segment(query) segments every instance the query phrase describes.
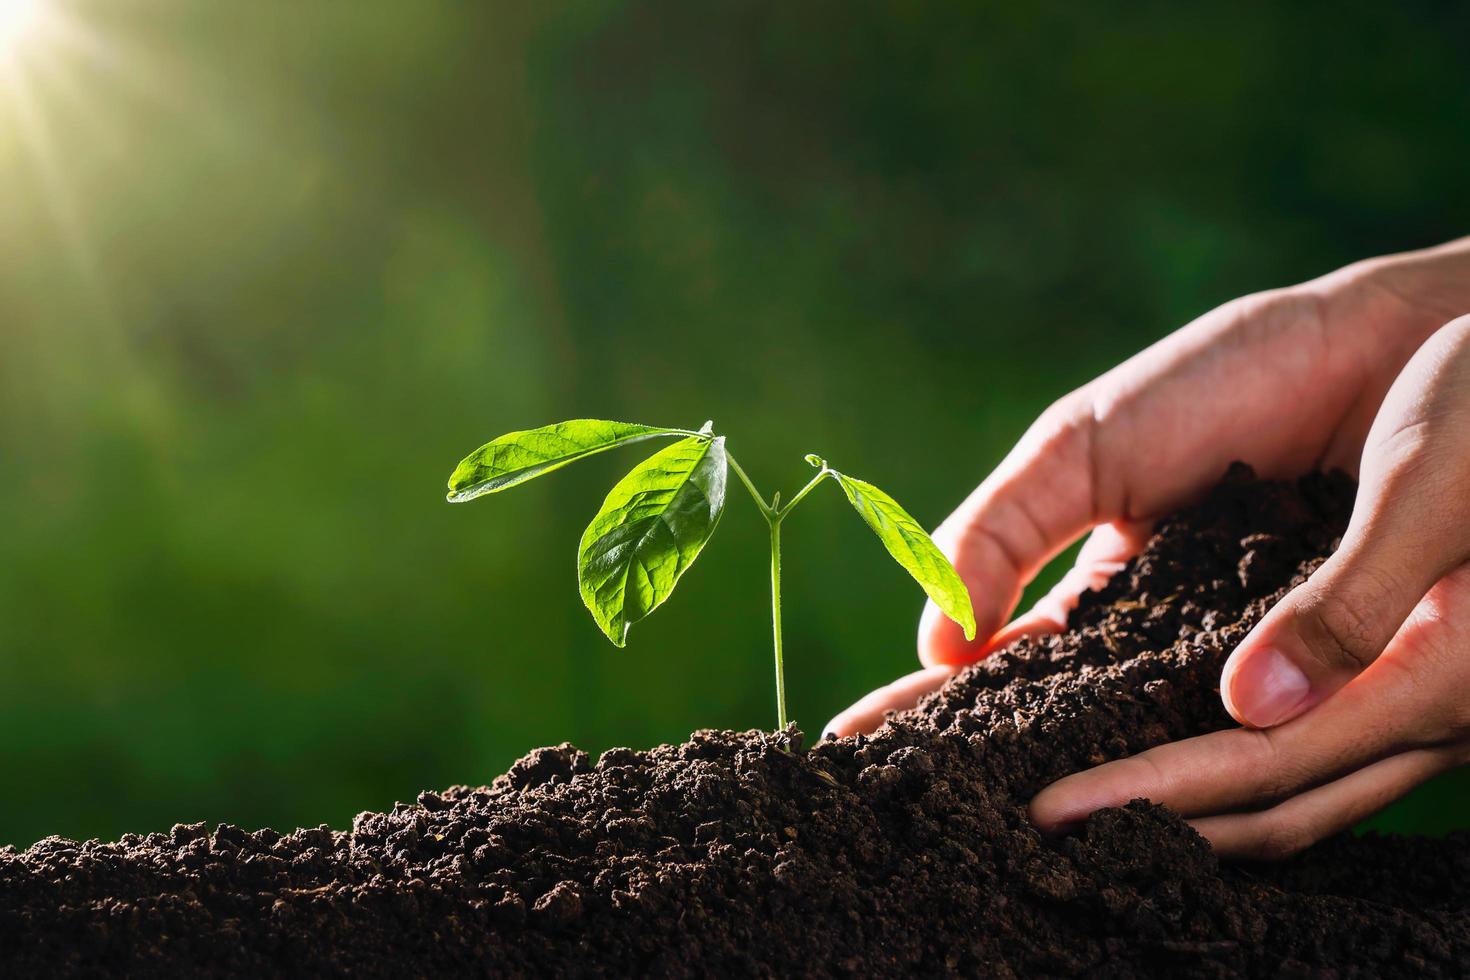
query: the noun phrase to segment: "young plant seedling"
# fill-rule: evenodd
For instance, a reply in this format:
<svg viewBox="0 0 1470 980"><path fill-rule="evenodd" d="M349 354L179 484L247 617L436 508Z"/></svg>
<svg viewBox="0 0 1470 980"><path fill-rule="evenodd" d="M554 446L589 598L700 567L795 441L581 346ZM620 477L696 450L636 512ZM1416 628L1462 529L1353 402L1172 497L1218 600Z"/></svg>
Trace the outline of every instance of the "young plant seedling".
<svg viewBox="0 0 1470 980"><path fill-rule="evenodd" d="M480 447L460 462L449 479L449 502L463 502L513 487L581 459L613 448L664 438L678 439L636 466L614 486L580 539L578 573L581 597L600 628L617 647L624 647L630 628L664 602L714 532L724 508L728 471L733 470L770 526L771 598L778 726L787 727L782 641L780 528L784 520L818 484L834 480L892 557L913 577L933 601L973 639L975 624L970 597L962 580L925 531L896 501L873 485L836 471L815 454L804 457L818 472L783 507L779 491L767 503L708 421L699 431L578 418L536 429L507 433Z"/></svg>

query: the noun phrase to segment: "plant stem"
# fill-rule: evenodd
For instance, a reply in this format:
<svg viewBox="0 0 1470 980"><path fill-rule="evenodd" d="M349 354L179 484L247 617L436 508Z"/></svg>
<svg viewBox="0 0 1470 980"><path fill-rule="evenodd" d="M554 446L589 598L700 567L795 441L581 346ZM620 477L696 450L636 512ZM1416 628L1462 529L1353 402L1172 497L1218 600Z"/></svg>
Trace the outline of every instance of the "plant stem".
<svg viewBox="0 0 1470 980"><path fill-rule="evenodd" d="M831 473L823 461L820 471L782 508L779 491L767 504L735 457L727 453L728 463L749 493L767 522L770 530L771 572L771 597L774 659L778 721L778 730L784 730L788 723L785 695L780 588L781 580L780 527L783 520L810 491Z"/></svg>
<svg viewBox="0 0 1470 980"><path fill-rule="evenodd" d="M777 512L777 519L784 518L814 488L832 472L824 466L786 505Z"/></svg>
<svg viewBox="0 0 1470 980"><path fill-rule="evenodd" d="M752 497L759 509L769 522L776 516L772 507L768 505L757 490L748 476L732 455L727 453L727 460Z"/></svg>
<svg viewBox="0 0 1470 980"><path fill-rule="evenodd" d="M780 530L781 518L768 518L770 529L771 553L771 587L774 657L778 720L778 730L784 730L788 723L786 710L782 638L780 583L781 568L780 545Z"/></svg>

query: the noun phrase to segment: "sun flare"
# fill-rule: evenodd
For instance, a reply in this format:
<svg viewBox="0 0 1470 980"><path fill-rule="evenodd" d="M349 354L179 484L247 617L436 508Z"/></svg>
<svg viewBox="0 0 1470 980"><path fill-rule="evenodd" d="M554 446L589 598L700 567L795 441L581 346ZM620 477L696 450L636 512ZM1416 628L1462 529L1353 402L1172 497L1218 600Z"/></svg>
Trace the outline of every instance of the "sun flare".
<svg viewBox="0 0 1470 980"><path fill-rule="evenodd" d="M28 198L46 210L62 244L79 270L86 272L91 266L86 210L76 194L73 161L79 158L67 141L82 134L91 146L100 145L96 121L107 117L94 109L94 101L111 97L128 82L130 65L111 39L94 30L73 0L0 0L0 178L8 186L26 186Z"/></svg>
<svg viewBox="0 0 1470 980"><path fill-rule="evenodd" d="M43 9L43 0L0 0L0 59L8 59L21 50L28 39L34 35L42 20Z"/></svg>

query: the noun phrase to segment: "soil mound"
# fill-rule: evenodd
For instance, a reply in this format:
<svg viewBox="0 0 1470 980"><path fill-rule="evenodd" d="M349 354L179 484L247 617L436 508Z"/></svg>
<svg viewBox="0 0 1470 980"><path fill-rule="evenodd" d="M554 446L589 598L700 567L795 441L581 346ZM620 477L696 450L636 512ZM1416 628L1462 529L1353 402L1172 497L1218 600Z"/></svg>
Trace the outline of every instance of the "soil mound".
<svg viewBox="0 0 1470 980"><path fill-rule="evenodd" d="M23 852L0 850L0 975L258 976L350 973L365 976L860 976L1011 975L1311 976L1462 975L1470 962L1470 834L1440 840L1338 837L1279 867L1228 867L1172 812L1143 802L1098 813L1074 836L1047 840L1025 820L1025 805L1040 786L1075 770L1231 724L1215 692L1222 660L1272 602L1334 549L1352 508L1353 484L1344 476L1314 474L1294 483L1260 483L1238 465L1204 503L1163 521L1145 552L1077 608L1064 635L1020 642L971 669L872 737L825 742L803 751L800 732L698 732L684 745L610 750L595 761L570 745L534 750L488 787L457 787L354 820L351 830L272 831L190 825L109 843L46 839Z"/></svg>

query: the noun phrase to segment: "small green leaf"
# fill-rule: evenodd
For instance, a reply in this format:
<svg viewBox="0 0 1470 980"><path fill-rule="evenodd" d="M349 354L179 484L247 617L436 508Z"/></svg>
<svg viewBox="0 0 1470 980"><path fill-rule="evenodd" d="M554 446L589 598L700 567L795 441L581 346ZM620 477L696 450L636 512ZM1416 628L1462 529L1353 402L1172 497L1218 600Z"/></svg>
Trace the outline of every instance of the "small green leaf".
<svg viewBox="0 0 1470 980"><path fill-rule="evenodd" d="M967 588L949 561L938 548L927 533L895 500L873 485L831 470L850 502L874 531L890 554L918 583L942 611L963 628L967 639L973 639L976 628L971 600Z"/></svg>
<svg viewBox="0 0 1470 980"><path fill-rule="evenodd" d="M667 447L638 465L613 487L581 539L578 566L580 594L601 629L616 646L623 647L631 625L645 617L668 598L681 574L692 564L715 529L724 506L728 464L723 438L687 438Z"/></svg>
<svg viewBox="0 0 1470 980"><path fill-rule="evenodd" d="M448 501L463 502L514 486L596 453L653 438L688 434L678 430L594 419L575 419L535 429L508 433L475 450L458 465L449 480Z"/></svg>

